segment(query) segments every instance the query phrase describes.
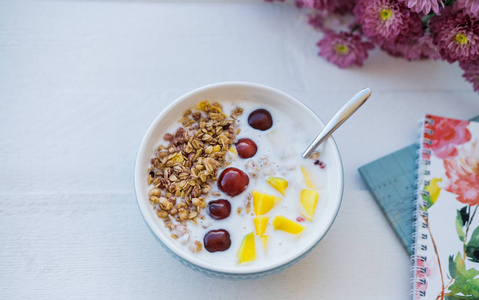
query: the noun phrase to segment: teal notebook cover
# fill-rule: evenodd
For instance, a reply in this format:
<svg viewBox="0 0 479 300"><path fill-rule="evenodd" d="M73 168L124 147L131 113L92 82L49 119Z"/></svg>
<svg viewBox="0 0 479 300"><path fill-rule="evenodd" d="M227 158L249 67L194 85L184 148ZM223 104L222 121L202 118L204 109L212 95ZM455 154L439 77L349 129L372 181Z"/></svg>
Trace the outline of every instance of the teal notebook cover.
<svg viewBox="0 0 479 300"><path fill-rule="evenodd" d="M374 198L379 205L409 254L413 255L412 248L413 241L412 237L414 230L412 226L414 219L415 204L416 158L417 145L411 145L374 161L363 166L358 169L365 182L372 193ZM479 116L477 116L471 121L479 121Z"/></svg>

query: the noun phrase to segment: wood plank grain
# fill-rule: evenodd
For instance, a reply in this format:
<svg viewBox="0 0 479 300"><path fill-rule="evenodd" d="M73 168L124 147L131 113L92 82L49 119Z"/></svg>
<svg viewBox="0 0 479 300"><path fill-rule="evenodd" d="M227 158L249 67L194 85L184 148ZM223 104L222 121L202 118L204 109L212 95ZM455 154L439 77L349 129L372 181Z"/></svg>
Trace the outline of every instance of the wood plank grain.
<svg viewBox="0 0 479 300"><path fill-rule="evenodd" d="M379 210L367 191L347 193L340 214L332 229L316 249L302 261L284 272L261 280L236 282L209 278L184 267L165 252L149 231L143 221L132 193L86 193L0 194L0 295L4 299L34 298L39 299L74 299L97 298L124 299L138 298L147 299L211 299L225 291L234 299L256 298L299 299L322 298L332 294L339 299L382 299L379 294L388 291L388 299L404 299L408 289L409 266L408 259L390 228L382 218L377 218Z"/></svg>

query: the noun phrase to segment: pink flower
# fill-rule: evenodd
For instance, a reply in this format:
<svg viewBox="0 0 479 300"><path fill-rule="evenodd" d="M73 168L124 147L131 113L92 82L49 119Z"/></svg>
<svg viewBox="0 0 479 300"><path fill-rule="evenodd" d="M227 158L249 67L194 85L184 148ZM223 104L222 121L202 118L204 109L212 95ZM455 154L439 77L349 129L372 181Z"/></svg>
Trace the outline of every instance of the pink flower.
<svg viewBox="0 0 479 300"><path fill-rule="evenodd" d="M313 14L309 14L308 17L308 24L309 24L314 28L318 30L326 30L326 28L324 25L325 17L323 14L319 13L315 13Z"/></svg>
<svg viewBox="0 0 479 300"><path fill-rule="evenodd" d="M424 128L432 130L432 136L425 131L425 138L431 139L432 144L428 145L426 142L425 147L432 150L437 157L443 159L449 158L457 155L458 153L456 146L463 144L471 140L471 134L467 127L470 122L468 121L454 120L428 115L427 118L433 120L432 124L426 123Z"/></svg>
<svg viewBox="0 0 479 300"><path fill-rule="evenodd" d="M442 0L402 0L400 1L405 2L406 6L411 9L411 11L418 13L427 14L432 10L435 14L439 14L439 10L440 6L444 7L444 4Z"/></svg>
<svg viewBox="0 0 479 300"><path fill-rule="evenodd" d="M424 34L422 21L418 14L411 11L402 3L395 0L359 0L354 9L356 20L361 27L361 29L365 36L380 45L387 43L403 42L411 38L418 38Z"/></svg>
<svg viewBox="0 0 479 300"><path fill-rule="evenodd" d="M477 62L465 63L459 63L460 66L464 71L463 77L469 82L473 84L474 91L479 92L479 62L475 61Z"/></svg>
<svg viewBox="0 0 479 300"><path fill-rule="evenodd" d="M312 26L314 29L319 30L326 34L333 32L335 32L332 28L339 27L343 25L340 18L339 19L337 15L332 17L332 14L327 11L316 10L307 15L308 19L308 24Z"/></svg>
<svg viewBox="0 0 479 300"><path fill-rule="evenodd" d="M328 32L317 44L320 49L319 56L325 57L330 62L336 65L340 68L346 68L355 65L362 66L363 62L368 56L367 51L374 48L374 44L367 42L362 42L361 37L357 35L345 32L336 33L334 32Z"/></svg>
<svg viewBox="0 0 479 300"><path fill-rule="evenodd" d="M430 270L426 265L426 264L423 260L419 259L417 259L416 262L417 267L420 268L424 268L425 270L425 272L418 272L419 274L418 273L417 277L422 278L426 278L430 276Z"/></svg>
<svg viewBox="0 0 479 300"><path fill-rule="evenodd" d="M479 205L479 149L477 146L477 140L471 144L469 151L462 147L456 157L444 160L444 166L446 171L446 175L449 180L448 186L444 189L457 195L456 199L462 203L470 205Z"/></svg>
<svg viewBox="0 0 479 300"><path fill-rule="evenodd" d="M344 14L344 13L352 11L356 1L354 0L297 0L296 3L299 6L303 6L314 9L319 10L325 10L329 12Z"/></svg>
<svg viewBox="0 0 479 300"><path fill-rule="evenodd" d="M431 18L430 23L430 28L434 35L434 42L438 45L442 58L451 63L455 61L466 62L475 61L479 59L479 19L471 17L463 11L455 10L449 7L443 10L442 15Z"/></svg>
<svg viewBox="0 0 479 300"><path fill-rule="evenodd" d="M457 9L462 9L468 14L472 17L478 17L479 15L479 0L457 0L455 3L454 7Z"/></svg>
<svg viewBox="0 0 479 300"><path fill-rule="evenodd" d="M398 57L402 57L408 60L432 59L437 60L441 58L438 47L433 43L433 37L430 35L425 35L416 39L410 39L406 41L399 43L385 43L381 48L391 55Z"/></svg>
<svg viewBox="0 0 479 300"><path fill-rule="evenodd" d="M431 271L430 269L423 260L417 258L416 263L416 268L417 266L416 273L416 279L417 277L416 286L416 290L422 291L426 291L427 287L427 279L430 275ZM422 282L420 281L424 279Z"/></svg>

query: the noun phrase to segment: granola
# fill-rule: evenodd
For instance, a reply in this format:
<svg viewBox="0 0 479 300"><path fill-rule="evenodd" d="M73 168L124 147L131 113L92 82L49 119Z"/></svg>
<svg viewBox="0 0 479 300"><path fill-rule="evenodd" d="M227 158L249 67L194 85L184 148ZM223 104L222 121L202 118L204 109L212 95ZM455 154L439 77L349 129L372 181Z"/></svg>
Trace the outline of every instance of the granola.
<svg viewBox="0 0 479 300"><path fill-rule="evenodd" d="M218 170L228 164L225 158L227 152L235 142L237 129L236 118L243 113L243 109L239 107L233 110L229 118L224 112L222 105L203 100L195 108L186 110L179 122L183 125L174 134L166 133L163 138L168 144L167 146L159 145L155 156L151 159L148 171L148 184L153 186L149 191L149 200L160 218L165 219L165 226L173 231L175 227L171 223L172 219L184 224L188 219L195 224L201 210L206 207L205 197L211 189L211 184L218 180ZM195 251L200 251L201 247L195 247ZM176 238L179 234L173 234Z"/></svg>

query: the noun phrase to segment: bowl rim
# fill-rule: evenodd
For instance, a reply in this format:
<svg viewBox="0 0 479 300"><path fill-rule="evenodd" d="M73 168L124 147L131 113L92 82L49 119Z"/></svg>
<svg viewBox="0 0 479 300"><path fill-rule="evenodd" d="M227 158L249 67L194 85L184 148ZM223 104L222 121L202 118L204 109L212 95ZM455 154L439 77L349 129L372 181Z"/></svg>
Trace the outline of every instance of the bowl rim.
<svg viewBox="0 0 479 300"><path fill-rule="evenodd" d="M138 149L135 162L134 179L134 187L136 200L142 216L145 222L158 241L180 258L198 267L211 271L223 274L248 275L267 272L279 268L305 256L324 238L331 228L339 212L342 202L344 191L344 172L341 155L334 138L330 137L334 151L334 156L337 161L339 169L339 177L338 181L339 191L338 190L339 201L336 201L335 212L322 235L314 238L315 243L303 249L294 256L284 261L279 260L272 264L264 266L258 266L254 270L237 268L233 270L230 269L237 266L215 266L199 259L195 259L190 255L185 255L185 251L176 251L176 247L170 247L171 242L162 234L148 214L150 206L143 203L144 201L140 201L139 189L142 185L140 179L145 167L140 165L141 159L146 153L146 146L153 132L159 123L173 108L187 99L197 94L213 89L229 87L240 87L257 89L270 93L276 93L311 112L324 127L324 124L314 111L302 102L282 91L265 85L254 83L238 81L228 81L205 85L180 96L164 108L156 117L152 122L145 133Z"/></svg>

